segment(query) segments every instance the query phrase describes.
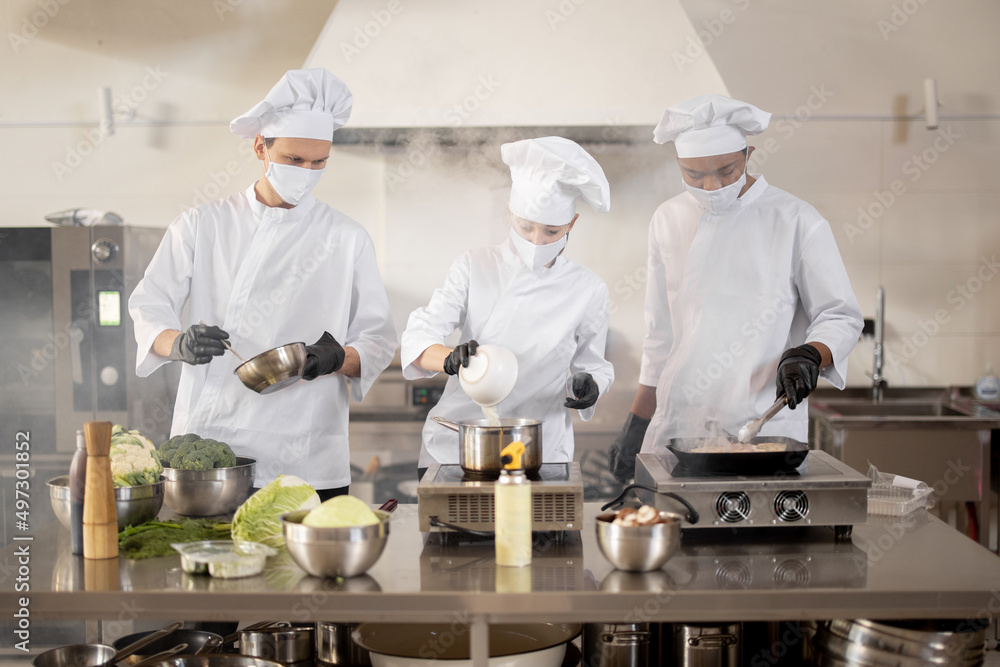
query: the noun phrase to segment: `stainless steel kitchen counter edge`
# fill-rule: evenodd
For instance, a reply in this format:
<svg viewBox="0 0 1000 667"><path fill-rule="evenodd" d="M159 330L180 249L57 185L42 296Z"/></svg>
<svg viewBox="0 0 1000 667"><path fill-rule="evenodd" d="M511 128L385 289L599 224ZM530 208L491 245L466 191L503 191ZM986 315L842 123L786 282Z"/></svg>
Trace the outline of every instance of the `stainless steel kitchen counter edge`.
<svg viewBox="0 0 1000 667"><path fill-rule="evenodd" d="M634 575L614 570L599 551L592 526L600 505L587 503L582 537L537 545L531 570L498 569L492 559L492 544L438 545L417 530L416 505L401 505L394 514L387 550L366 575L342 581L320 580L306 576L285 555L270 559L263 575L226 581L181 573L178 557L144 560L86 561L69 553L69 534L55 522L36 531L31 541L15 542L0 550L0 571L8 573L0 601L5 614L18 610L24 597L32 620L142 619L233 620L422 621L454 621L469 617L486 618L490 621L639 621L694 622L847 618L969 618L1000 613L1000 559L923 510L902 519L874 518L855 528L851 542L835 543L830 529L806 529L792 533L779 529L760 535L686 533L681 550L659 571ZM20 564L17 550L28 545L28 591L15 589Z"/></svg>

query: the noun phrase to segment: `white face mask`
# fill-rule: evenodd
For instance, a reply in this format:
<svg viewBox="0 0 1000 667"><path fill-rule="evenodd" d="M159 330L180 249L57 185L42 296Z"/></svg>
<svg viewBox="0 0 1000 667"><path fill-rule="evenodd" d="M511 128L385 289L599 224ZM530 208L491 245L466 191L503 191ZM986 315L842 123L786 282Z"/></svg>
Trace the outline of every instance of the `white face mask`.
<svg viewBox="0 0 1000 667"><path fill-rule="evenodd" d="M537 245L519 235L512 226L509 233L511 239L518 254L529 268L533 270L546 266L558 256L566 246L568 239L568 233L553 243L542 245Z"/></svg>
<svg viewBox="0 0 1000 667"><path fill-rule="evenodd" d="M747 180L746 165L746 160L743 172L737 181L731 184L712 191L702 189L691 186L682 178L682 182L685 188L696 200L700 206L714 213L722 212L732 207L736 202Z"/></svg>
<svg viewBox="0 0 1000 667"><path fill-rule="evenodd" d="M295 206L314 188L326 169L309 169L292 165L275 163L267 154L267 147L265 143L265 152L269 163L264 175L272 187L282 200L291 205Z"/></svg>

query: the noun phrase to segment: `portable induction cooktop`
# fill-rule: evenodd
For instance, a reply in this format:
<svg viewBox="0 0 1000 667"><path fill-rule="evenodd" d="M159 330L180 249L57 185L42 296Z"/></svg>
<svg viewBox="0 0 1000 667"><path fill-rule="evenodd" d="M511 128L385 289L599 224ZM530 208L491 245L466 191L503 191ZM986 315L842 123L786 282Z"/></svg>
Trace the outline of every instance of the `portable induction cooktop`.
<svg viewBox="0 0 1000 667"><path fill-rule="evenodd" d="M453 527L475 531L494 532L494 486L496 478L466 474L459 465L435 464L428 468L418 485L418 509L420 532L457 532ZM537 473L528 475L532 496L532 531L578 531L582 529L583 507L583 483L579 463L544 463ZM433 525L443 523L451 526Z"/></svg>
<svg viewBox="0 0 1000 667"><path fill-rule="evenodd" d="M867 522L867 492L871 484L868 478L825 452L811 449L803 463L795 471L751 476L695 473L685 469L672 453L637 455L635 483L655 488L658 494L636 490L641 498L659 509L684 513L684 506L661 493L672 492L687 500L701 516L697 524L684 524L683 529L788 528L806 526L828 526L833 528L836 539L850 539L853 525Z"/></svg>

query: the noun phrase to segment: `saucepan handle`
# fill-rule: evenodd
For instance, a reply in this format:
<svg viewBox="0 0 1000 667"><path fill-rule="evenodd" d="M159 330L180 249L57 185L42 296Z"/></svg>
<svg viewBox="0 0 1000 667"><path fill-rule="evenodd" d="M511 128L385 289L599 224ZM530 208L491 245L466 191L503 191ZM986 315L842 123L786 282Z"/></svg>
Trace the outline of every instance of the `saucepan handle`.
<svg viewBox="0 0 1000 667"><path fill-rule="evenodd" d="M434 416L430 418L437 423L447 428L456 432L460 432L460 426L456 423L443 418L439 416Z"/></svg>
<svg viewBox="0 0 1000 667"><path fill-rule="evenodd" d="M442 521L436 516L429 516L429 521L432 526L446 528L472 536L493 538L496 535L492 532L478 531L462 527Z"/></svg>
<svg viewBox="0 0 1000 667"><path fill-rule="evenodd" d="M649 486L638 484L630 484L625 487L619 496L602 506L600 510L605 511L612 507L616 509L624 503L625 497L629 491L636 488L648 491L669 497L681 503L688 511L686 518L687 522L693 525L699 521L699 514L690 503L680 496L671 492L659 492L654 488Z"/></svg>
<svg viewBox="0 0 1000 667"><path fill-rule="evenodd" d="M381 505L378 509L387 513L391 514L398 506L398 502L395 498L391 498Z"/></svg>

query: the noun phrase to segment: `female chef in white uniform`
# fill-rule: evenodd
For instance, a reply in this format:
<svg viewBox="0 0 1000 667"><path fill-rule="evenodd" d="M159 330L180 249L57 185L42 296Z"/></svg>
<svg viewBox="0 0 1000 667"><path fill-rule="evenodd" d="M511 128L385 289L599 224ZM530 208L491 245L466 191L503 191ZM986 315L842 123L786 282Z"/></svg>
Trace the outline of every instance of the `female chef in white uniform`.
<svg viewBox="0 0 1000 667"><path fill-rule="evenodd" d="M847 359L862 329L862 316L828 222L811 205L745 171L750 152L745 137L765 131L771 115L749 104L720 95L705 95L667 109L653 134L657 144L674 140L685 191L658 207L650 224L645 314L648 330L644 341L638 391L623 431L609 452L609 467L622 482L633 475L637 452L663 452L670 438L706 436L705 421L717 420L733 434L748 420L759 416L783 393L791 410L782 410L763 427L762 435L779 435L807 441L808 407L799 407L822 376L840 389L845 385Z"/></svg>
<svg viewBox="0 0 1000 667"><path fill-rule="evenodd" d="M599 395L606 393L613 382L613 367L604 357L609 318L609 293L606 284L591 271L561 255L576 220L575 201L582 197L596 212L607 212L610 205L609 184L599 164L576 143L559 137L545 137L504 144L501 149L502 160L511 168L512 186L509 204L512 223L508 239L499 245L467 251L452 264L443 286L436 290L427 306L413 311L401 339L402 374L408 379L430 377L442 371L452 375L438 404L428 414L455 421L482 418L482 409L463 392L455 375L475 351L477 343L490 343L511 349L518 359L518 380L510 395L499 405L500 417L543 420L543 462L571 462L574 448L570 409L577 409L583 420L590 420ZM421 471L433 463L452 464L459 463L458 438L454 432L428 419L425 424L418 467ZM453 349L442 344L457 328L463 343Z"/></svg>

